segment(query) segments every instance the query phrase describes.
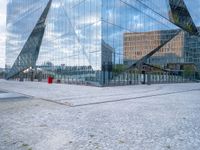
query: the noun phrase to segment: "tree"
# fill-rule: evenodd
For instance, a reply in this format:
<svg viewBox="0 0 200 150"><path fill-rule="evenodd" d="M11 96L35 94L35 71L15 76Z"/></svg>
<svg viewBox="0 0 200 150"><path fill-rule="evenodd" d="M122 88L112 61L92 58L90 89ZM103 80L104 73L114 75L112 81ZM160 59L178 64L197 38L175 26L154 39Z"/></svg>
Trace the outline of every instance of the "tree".
<svg viewBox="0 0 200 150"><path fill-rule="evenodd" d="M125 71L125 66L122 64L116 64L113 68L113 70L112 68L113 73L120 73L124 71Z"/></svg>
<svg viewBox="0 0 200 150"><path fill-rule="evenodd" d="M184 70L183 74L184 72L184 77L189 78L193 77L195 73L195 68L192 66L184 66Z"/></svg>

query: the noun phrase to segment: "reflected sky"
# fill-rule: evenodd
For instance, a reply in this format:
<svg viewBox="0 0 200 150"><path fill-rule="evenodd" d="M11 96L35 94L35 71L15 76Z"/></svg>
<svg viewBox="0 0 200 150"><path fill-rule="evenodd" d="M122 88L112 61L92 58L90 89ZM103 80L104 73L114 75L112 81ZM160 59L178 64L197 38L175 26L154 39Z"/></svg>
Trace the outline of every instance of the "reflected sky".
<svg viewBox="0 0 200 150"><path fill-rule="evenodd" d="M112 48L113 62L118 63L123 63L123 41L124 33L131 32L143 32L174 29L177 27L169 22L168 10L167 0L89 0L53 0L52 6L46 23L46 30L41 47L37 65L43 65L47 62L51 62L55 65L76 66L91 66L95 70L100 70L102 65L102 40ZM7 48L6 57L7 55L6 64L11 67L14 62L35 25L46 5L49 0L21 0L15 1L9 0L7 6L7 37L6 50ZM192 17L196 25L199 26L200 22L197 15L200 14L200 0L185 0Z"/></svg>
<svg viewBox="0 0 200 150"><path fill-rule="evenodd" d="M5 66L5 49L6 33L6 1L2 1L4 0L0 1L0 19L1 17L0 22L0 68L4 68Z"/></svg>

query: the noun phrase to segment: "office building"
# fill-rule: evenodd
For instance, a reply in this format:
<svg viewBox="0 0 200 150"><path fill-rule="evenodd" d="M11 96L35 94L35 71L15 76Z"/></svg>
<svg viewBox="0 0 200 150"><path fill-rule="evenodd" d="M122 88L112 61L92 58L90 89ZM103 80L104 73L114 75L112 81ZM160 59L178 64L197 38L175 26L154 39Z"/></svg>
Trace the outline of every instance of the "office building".
<svg viewBox="0 0 200 150"><path fill-rule="evenodd" d="M157 32L175 31L181 27L191 33L196 33L196 29L187 13L183 14L190 26L185 27L185 23L178 22L172 14L177 13L177 17L180 14L174 11L181 7L187 12L185 5L177 3L171 0L167 1L153 0L146 1L134 0L44 0L8 0L7 9L7 32L6 55L6 65L7 79L28 78L30 74L32 80L40 77L41 80L46 80L49 76L53 76L55 80L58 80L64 83L91 84L92 85L101 86L110 82L118 72L119 67L123 66L124 59L137 59L148 51L154 49L159 43L159 41L150 42L147 35L153 34L155 39L160 40L158 36L163 35ZM140 36L138 41L142 44L147 41L143 48L137 45L134 47L137 55L132 55L132 49L127 49L125 40L127 35L131 36L136 33ZM173 56L181 56L180 50L182 47L182 38L178 36L173 43L178 47L171 49L167 47L162 49L164 51L173 51ZM197 15L190 10L195 24L199 20ZM196 8L193 2L189 2L188 6ZM169 7L171 10L171 14L169 14ZM178 25L182 23L183 27ZM191 49L195 51L196 49Z"/></svg>

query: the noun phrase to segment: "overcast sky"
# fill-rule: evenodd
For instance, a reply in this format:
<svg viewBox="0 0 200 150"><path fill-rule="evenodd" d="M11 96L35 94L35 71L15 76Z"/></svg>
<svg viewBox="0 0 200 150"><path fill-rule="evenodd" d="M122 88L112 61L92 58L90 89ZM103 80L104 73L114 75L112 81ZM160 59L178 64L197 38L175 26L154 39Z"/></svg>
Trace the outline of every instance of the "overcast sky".
<svg viewBox="0 0 200 150"><path fill-rule="evenodd" d="M0 0L0 68L5 66L5 47L6 31L6 5L7 1L5 0Z"/></svg>

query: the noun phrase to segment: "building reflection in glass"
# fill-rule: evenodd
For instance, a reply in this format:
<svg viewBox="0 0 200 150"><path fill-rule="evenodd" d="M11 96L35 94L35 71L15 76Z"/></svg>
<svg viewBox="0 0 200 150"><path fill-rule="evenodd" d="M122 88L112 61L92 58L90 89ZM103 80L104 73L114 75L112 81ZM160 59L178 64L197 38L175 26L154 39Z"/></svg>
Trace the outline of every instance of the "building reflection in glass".
<svg viewBox="0 0 200 150"><path fill-rule="evenodd" d="M168 1L152 0L143 1L139 0L53 0L52 5L47 18L45 32L36 65L37 70L42 70L42 78L46 78L50 75L57 79L70 83L79 83L86 82L95 85L103 85L113 79L114 74L118 73L125 68L158 46L161 41L167 39L170 34L174 34L178 28L170 22L169 9ZM6 65L7 71L9 71L20 52L23 46L33 29L37 21L49 0L23 0L13 1L9 0L7 6L7 30ZM193 62L198 65L200 64L200 38L191 36L186 33L182 32L163 48L153 57L148 61L153 64L158 64L163 66L170 62ZM197 16L199 9L195 11L190 11L196 25L198 26L200 22L198 22ZM200 3L196 0L196 4L187 0L186 3L189 8L196 8Z"/></svg>

